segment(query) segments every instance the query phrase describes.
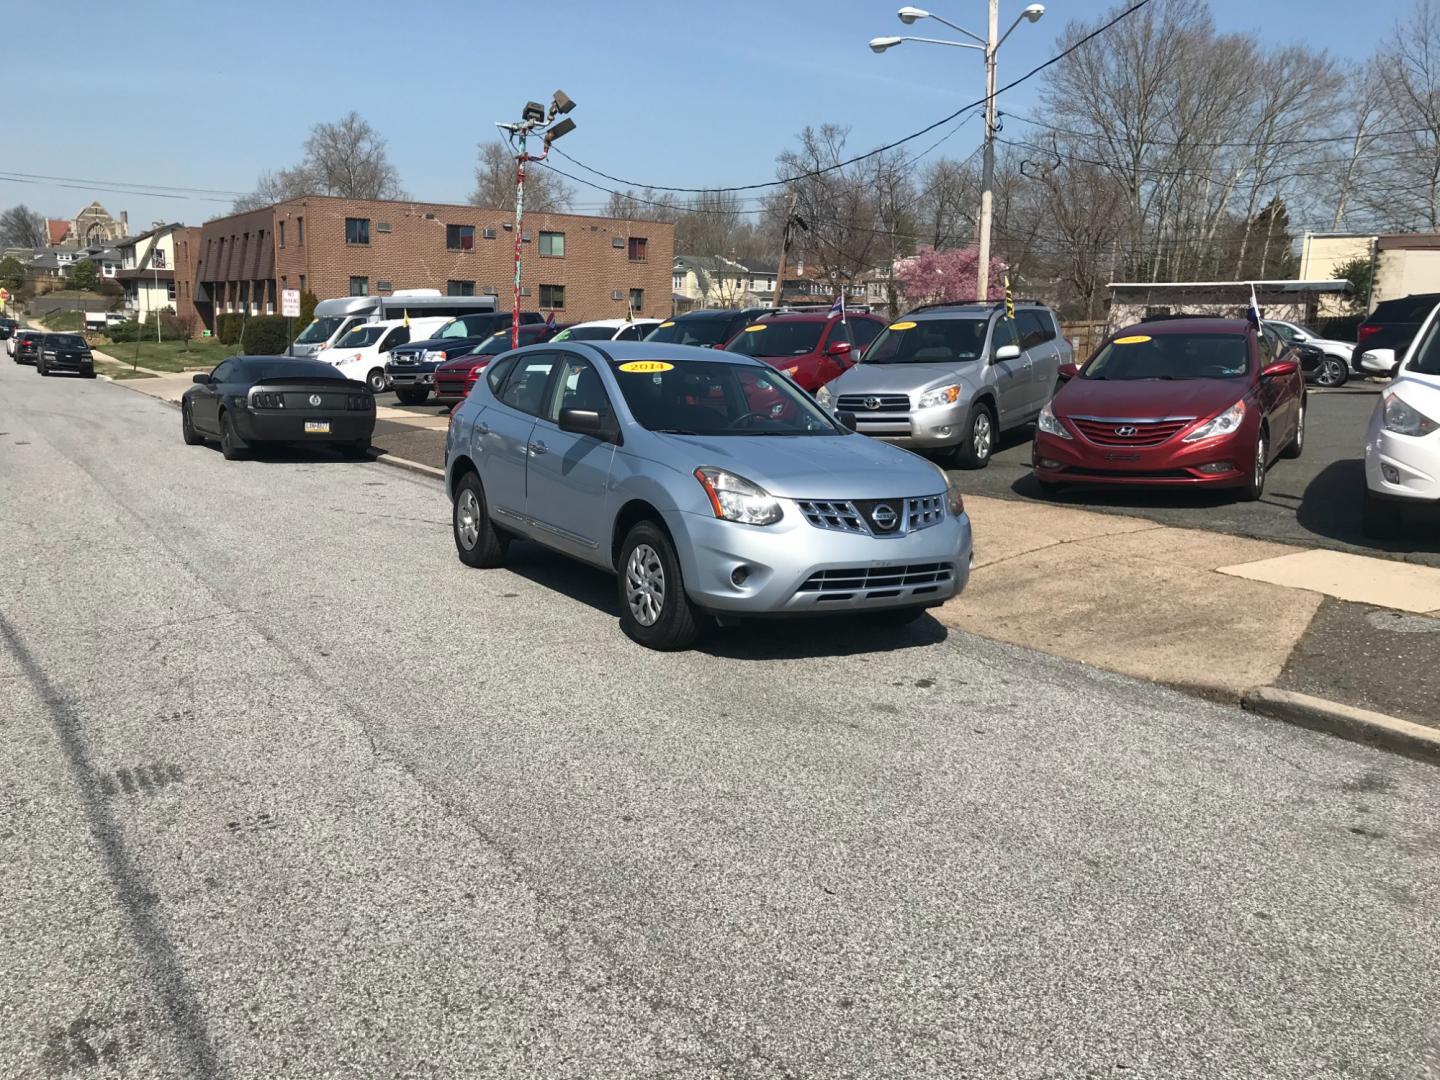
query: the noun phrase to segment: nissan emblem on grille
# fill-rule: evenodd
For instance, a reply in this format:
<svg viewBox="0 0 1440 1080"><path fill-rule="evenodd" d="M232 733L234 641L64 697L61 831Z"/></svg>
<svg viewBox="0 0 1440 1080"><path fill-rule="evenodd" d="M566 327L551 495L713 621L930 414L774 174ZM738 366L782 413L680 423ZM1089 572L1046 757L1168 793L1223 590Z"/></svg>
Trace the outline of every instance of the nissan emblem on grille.
<svg viewBox="0 0 1440 1080"><path fill-rule="evenodd" d="M884 532L892 531L898 523L898 514L890 505L881 503L872 510L872 521L877 529Z"/></svg>
<svg viewBox="0 0 1440 1080"><path fill-rule="evenodd" d="M321 405L322 399L319 394L311 394L308 400L311 407L317 407Z"/></svg>
<svg viewBox="0 0 1440 1080"><path fill-rule="evenodd" d="M880 402L878 398L873 396L865 398L863 403L866 409L872 411L878 410L880 406Z"/></svg>
<svg viewBox="0 0 1440 1080"><path fill-rule="evenodd" d="M1138 430L1135 426L1124 425L1115 428L1115 435L1123 437L1132 437L1138 434Z"/></svg>

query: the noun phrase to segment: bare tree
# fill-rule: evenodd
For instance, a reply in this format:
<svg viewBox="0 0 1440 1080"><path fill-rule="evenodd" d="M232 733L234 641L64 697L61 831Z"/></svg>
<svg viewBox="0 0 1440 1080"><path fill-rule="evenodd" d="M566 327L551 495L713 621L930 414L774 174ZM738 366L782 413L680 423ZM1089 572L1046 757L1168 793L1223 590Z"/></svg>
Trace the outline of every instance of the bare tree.
<svg viewBox="0 0 1440 1080"><path fill-rule="evenodd" d="M38 248L45 245L47 240L44 216L31 210L24 204L18 204L0 213L0 247Z"/></svg>
<svg viewBox="0 0 1440 1080"><path fill-rule="evenodd" d="M674 222L679 214L676 196L669 192L662 192L646 187L637 192L631 189L621 192L612 192L606 206L605 212L607 216L637 221L653 221Z"/></svg>
<svg viewBox="0 0 1440 1080"><path fill-rule="evenodd" d="M479 158L475 171L476 188L468 200L470 204L495 209L514 209L516 194L516 161L510 149L499 140L479 145ZM526 170L525 195L525 210L535 212L566 212L574 202L574 191L559 175L544 168L543 164L529 163Z"/></svg>
<svg viewBox="0 0 1440 1080"><path fill-rule="evenodd" d="M305 156L297 166L277 172L262 172L253 192L236 200L234 210L252 209L285 199L309 194L338 196L357 199L396 199L405 197L397 171L387 158L384 139L353 110L335 123L316 123L304 145Z"/></svg>

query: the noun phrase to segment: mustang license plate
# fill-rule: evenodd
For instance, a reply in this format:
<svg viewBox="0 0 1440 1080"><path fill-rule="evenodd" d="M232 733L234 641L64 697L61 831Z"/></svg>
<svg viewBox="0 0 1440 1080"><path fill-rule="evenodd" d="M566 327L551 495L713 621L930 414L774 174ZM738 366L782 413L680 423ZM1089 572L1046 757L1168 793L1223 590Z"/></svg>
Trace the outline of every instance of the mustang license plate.
<svg viewBox="0 0 1440 1080"><path fill-rule="evenodd" d="M331 426L329 421L319 421L307 420L304 424L304 431L308 434L330 434Z"/></svg>

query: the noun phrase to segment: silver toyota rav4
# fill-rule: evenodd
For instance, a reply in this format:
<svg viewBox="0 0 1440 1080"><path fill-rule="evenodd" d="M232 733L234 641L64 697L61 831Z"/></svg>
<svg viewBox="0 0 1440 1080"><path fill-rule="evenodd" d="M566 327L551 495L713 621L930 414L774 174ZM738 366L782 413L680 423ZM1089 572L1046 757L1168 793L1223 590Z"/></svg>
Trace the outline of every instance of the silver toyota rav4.
<svg viewBox="0 0 1440 1080"><path fill-rule="evenodd" d="M1004 304L930 305L910 312L878 334L856 366L819 389L816 398L826 408L855 413L858 431L918 451L935 452L966 468L984 468L993 452L998 433L1033 422L1057 389L1059 365L1072 361L1072 350L1061 334L1055 313L1041 304L1015 303L1015 318L1007 317Z"/></svg>
<svg viewBox="0 0 1440 1080"><path fill-rule="evenodd" d="M971 527L953 478L914 454L854 434L850 415L831 416L787 378L759 360L711 349L644 342L572 342L525 347L497 358L451 418L446 455L446 483L453 505L453 536L461 562L478 568L500 565L510 538L525 537L617 575L622 628L637 642L659 650L687 647L707 621L757 615L853 613L886 626L906 623L963 590L969 574Z"/></svg>

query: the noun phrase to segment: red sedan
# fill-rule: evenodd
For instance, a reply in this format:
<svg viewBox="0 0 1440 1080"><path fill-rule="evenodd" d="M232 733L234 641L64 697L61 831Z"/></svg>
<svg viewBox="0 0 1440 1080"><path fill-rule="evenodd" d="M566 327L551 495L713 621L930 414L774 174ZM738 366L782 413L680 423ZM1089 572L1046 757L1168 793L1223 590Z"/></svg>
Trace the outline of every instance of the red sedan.
<svg viewBox="0 0 1440 1080"><path fill-rule="evenodd" d="M1062 365L1061 376L1069 379L1040 413L1033 448L1033 465L1038 482L1048 490L1065 484L1236 488L1247 501L1261 497L1267 468L1278 456L1297 457L1303 448L1307 391L1292 348L1264 324L1258 332L1248 321L1211 318L1176 318L1141 323L1125 329L1106 341L1080 370Z"/></svg>
<svg viewBox="0 0 1440 1080"><path fill-rule="evenodd" d="M865 313L847 313L845 318L820 312L765 314L741 329L725 346L726 350L761 359L771 366L784 371L802 388L811 393L853 366L863 351L886 325L885 320Z"/></svg>
<svg viewBox="0 0 1440 1080"><path fill-rule="evenodd" d="M435 391L437 401L441 404L453 405L466 397L492 359L511 348L511 331L508 327L487 338L468 353L439 365L435 371ZM519 333L519 347L549 341L564 326L536 323L520 325Z"/></svg>

